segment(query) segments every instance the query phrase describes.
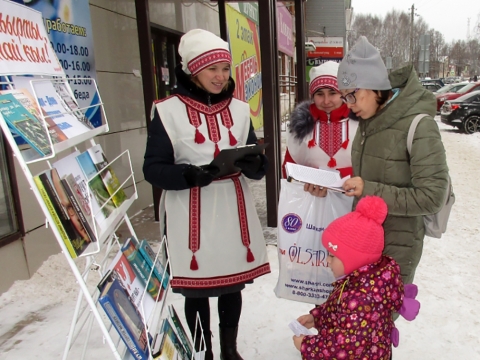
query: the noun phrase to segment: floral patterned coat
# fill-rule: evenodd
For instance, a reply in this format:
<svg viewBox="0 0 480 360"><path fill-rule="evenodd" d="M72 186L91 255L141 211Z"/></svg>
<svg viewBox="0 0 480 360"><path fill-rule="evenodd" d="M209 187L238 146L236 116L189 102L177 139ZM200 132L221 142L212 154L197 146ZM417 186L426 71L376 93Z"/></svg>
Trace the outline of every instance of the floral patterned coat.
<svg viewBox="0 0 480 360"><path fill-rule="evenodd" d="M400 311L404 297L404 288L400 273L399 265L391 257L383 256L380 260L374 263L361 267L333 284L334 288L326 302L310 311L313 316L318 335L309 335L304 337L301 346L302 359L358 359L381 360L390 359L392 342L391 335L394 325L391 313Z"/></svg>

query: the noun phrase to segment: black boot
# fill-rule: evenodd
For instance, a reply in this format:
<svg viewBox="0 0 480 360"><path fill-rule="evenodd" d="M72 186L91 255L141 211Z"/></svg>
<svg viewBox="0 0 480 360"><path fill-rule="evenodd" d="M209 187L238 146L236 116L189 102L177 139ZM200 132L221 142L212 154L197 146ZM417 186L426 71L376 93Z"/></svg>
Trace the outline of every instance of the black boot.
<svg viewBox="0 0 480 360"><path fill-rule="evenodd" d="M220 356L221 360L244 360L237 351L237 344L236 342L238 330L238 326L233 328L224 328L220 327L220 340L221 354Z"/></svg>

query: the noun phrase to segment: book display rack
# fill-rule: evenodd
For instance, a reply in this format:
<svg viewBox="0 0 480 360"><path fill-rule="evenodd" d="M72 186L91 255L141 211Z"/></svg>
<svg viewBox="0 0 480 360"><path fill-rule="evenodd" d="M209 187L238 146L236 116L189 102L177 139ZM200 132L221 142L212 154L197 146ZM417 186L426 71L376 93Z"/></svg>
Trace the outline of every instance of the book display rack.
<svg viewBox="0 0 480 360"><path fill-rule="evenodd" d="M138 196L129 150L124 151L112 160L107 160L100 145L95 142L95 136L109 131L108 124L102 101L93 78L88 80L94 82L98 97L98 103L87 108L77 107L66 77L35 78L29 81L30 88L18 89L14 77L9 76L0 91L0 126L13 152L46 219L46 226L51 229L78 283L79 291L62 359L68 359L74 344L77 351L81 347L82 355L75 354L75 359L85 359L91 342L98 332L93 331L96 322L100 328L103 338L115 359L200 359L202 353L196 353L173 307L164 312L167 294L169 290L168 257L164 256L168 251L165 237L158 248L165 251L154 251L145 240L138 240L127 212ZM104 121L97 129L90 126L85 115L93 107L98 107ZM115 233L122 223L128 227L130 234L123 244ZM27 141L18 146L18 137ZM44 169L38 173L41 164Z"/></svg>

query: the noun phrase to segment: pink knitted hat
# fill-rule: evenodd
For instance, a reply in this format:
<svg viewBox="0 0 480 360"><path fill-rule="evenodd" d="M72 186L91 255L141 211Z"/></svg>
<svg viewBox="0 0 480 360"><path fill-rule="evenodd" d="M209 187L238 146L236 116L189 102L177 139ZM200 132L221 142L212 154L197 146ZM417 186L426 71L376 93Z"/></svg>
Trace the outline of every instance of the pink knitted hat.
<svg viewBox="0 0 480 360"><path fill-rule="evenodd" d="M327 226L322 236L322 243L331 254L337 257L342 261L346 275L363 266L374 262L380 259L384 246L384 232L382 224L386 217L388 211L386 203L382 198L375 196L366 196L359 201L355 210L335 220Z"/></svg>

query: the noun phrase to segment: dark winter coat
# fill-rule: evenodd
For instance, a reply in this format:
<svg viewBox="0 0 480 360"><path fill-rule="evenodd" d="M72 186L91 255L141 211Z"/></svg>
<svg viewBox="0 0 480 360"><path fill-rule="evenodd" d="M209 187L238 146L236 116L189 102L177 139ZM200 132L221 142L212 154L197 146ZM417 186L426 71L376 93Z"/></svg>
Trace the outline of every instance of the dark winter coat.
<svg viewBox="0 0 480 360"><path fill-rule="evenodd" d="M392 257L399 263L404 283L412 283L415 271L422 253L424 234L424 227L422 215L431 214L438 212L446 195L448 172L445 151L437 124L433 118L436 111L436 101L432 93L422 87L411 65L390 73L391 88L400 88L400 94L375 116L366 120L361 120L352 147L352 162L354 176L360 176L365 182L362 197L368 195L376 195L384 199L388 207L388 216L384 223L385 237L385 246L384 253ZM414 117L422 112L431 115L421 120L415 132L411 155L407 152L407 136L410 125Z"/></svg>
<svg viewBox="0 0 480 360"><path fill-rule="evenodd" d="M386 360L390 359L392 342L391 335L394 325L391 313L400 311L404 297L404 289L398 264L391 257L383 256L380 260L374 263L361 267L335 283L331 294L325 303L316 307L310 311L314 318L315 327L318 331L317 335L304 336L301 346L302 359L357 359Z"/></svg>

